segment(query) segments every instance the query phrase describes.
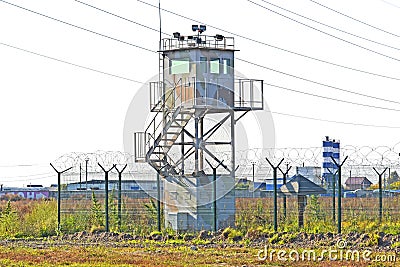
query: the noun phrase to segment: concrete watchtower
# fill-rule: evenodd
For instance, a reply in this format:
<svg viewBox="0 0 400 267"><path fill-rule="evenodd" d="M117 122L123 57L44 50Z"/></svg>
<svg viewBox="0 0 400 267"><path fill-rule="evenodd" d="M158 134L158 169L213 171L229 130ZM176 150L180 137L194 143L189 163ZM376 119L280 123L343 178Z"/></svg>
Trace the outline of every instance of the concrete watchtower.
<svg viewBox="0 0 400 267"><path fill-rule="evenodd" d="M190 229L194 230L220 228L234 225L235 201L233 189L235 182L235 122L250 110L263 110L263 81L251 79L235 79L234 64L234 38L220 35L210 36L202 35L207 28L203 25L192 25L193 35L183 36L177 31L172 38L162 39L160 48L159 81L150 83L150 110L156 114L144 132L135 133L135 161L140 162L148 162L166 181L164 188L166 226L181 230ZM220 165L218 178L216 182L217 192L213 195L213 177L206 162L213 165ZM213 212L218 214L217 225L213 225ZM212 203L217 198L216 211ZM235 116L239 111L241 115Z"/></svg>

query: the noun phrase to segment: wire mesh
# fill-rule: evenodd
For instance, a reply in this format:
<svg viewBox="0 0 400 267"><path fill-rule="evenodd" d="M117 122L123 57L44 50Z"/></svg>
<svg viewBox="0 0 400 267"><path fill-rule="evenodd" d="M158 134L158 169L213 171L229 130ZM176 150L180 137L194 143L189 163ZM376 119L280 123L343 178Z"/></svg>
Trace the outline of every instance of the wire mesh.
<svg viewBox="0 0 400 267"><path fill-rule="evenodd" d="M120 152L99 152L93 153L72 153L59 158L54 163L57 168L62 169L73 166L72 170L62 175L61 186L61 229L66 232L103 230L105 221L105 188L104 173L98 165L98 162L109 169L116 163L120 170L127 163L128 167L122 176L120 191L117 171L111 170L109 177L109 219L111 231L125 231L137 233L148 233L157 229L157 209L156 200L157 192L156 173L145 164L135 164L132 155ZM389 228L399 229L400 221L399 203L400 199L397 192L390 189L390 184L397 179L395 173L399 168L398 147L360 147L346 146L341 149L341 157L349 156L342 172L342 187L346 189L345 181L350 176L367 177L372 183L377 183L378 177L373 167L381 171L387 167L391 168L383 176L383 213L382 222L379 222L379 200L377 191L369 191L361 196L342 199L342 219L343 231L365 231L384 225ZM266 184L272 183L272 169L263 157L268 157L273 162L278 162L283 158L285 163L291 166L309 166L320 167L322 163L322 147L304 148L256 149L236 152L236 157L239 167L236 177L238 182L234 190L236 197L234 211L236 228L245 231L258 227L271 228L273 224L273 198L272 191L267 189ZM317 197L308 195L304 213L304 229L313 232L325 231L335 232L337 220L337 195L334 208L332 195L322 195ZM299 211L297 196L286 196L286 213L284 212L283 195L278 195L278 223L280 231L288 231L298 229ZM255 182L264 182L266 187L255 187L251 184L253 173L253 163L255 167L254 172ZM189 224L188 229L195 229L189 225L193 222L177 218L177 224ZM289 177L297 173L293 167L289 173ZM121 195L120 210L118 203L119 190ZM278 180L283 176L278 173ZM168 227L162 223L163 228Z"/></svg>

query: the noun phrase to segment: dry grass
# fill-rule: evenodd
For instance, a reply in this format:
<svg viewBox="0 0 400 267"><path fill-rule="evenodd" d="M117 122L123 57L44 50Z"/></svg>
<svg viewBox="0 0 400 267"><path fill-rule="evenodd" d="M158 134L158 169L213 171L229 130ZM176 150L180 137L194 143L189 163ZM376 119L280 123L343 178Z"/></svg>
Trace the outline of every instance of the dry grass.
<svg viewBox="0 0 400 267"><path fill-rule="evenodd" d="M144 249L139 246L133 247L80 246L69 245L45 248L11 247L0 246L0 266L112 266L172 266L176 267L185 266L328 266L332 267L345 266L392 266L389 264L381 265L368 262L329 261L315 262L284 262L276 260L272 262L268 261L261 261L257 259L258 248L239 247L218 247L216 248L200 247L195 250L190 246L185 245L181 246L144 245Z"/></svg>

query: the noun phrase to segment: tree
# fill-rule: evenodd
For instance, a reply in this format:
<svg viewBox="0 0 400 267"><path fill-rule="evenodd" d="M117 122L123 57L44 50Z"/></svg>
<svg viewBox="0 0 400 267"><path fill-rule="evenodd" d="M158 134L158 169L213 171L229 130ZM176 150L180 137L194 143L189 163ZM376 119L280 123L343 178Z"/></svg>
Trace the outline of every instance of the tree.
<svg viewBox="0 0 400 267"><path fill-rule="evenodd" d="M400 178L398 174L397 175L397 171L392 171L394 172L391 172L387 181L388 184L391 185L393 183L400 181Z"/></svg>
<svg viewBox="0 0 400 267"><path fill-rule="evenodd" d="M395 181L397 182L394 182L390 184L390 189L397 190L399 190L400 188L400 181Z"/></svg>
<svg viewBox="0 0 400 267"><path fill-rule="evenodd" d="M379 184L373 184L367 189L372 190L374 190L379 188Z"/></svg>

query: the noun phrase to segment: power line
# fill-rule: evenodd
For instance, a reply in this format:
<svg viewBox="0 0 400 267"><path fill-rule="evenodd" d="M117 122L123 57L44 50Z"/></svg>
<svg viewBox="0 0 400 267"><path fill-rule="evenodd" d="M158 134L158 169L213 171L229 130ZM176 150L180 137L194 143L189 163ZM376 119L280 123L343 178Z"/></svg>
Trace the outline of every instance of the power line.
<svg viewBox="0 0 400 267"><path fill-rule="evenodd" d="M7 2L3 0L0 0L2 2L13 6L22 9L49 19L62 23L66 25L80 29L97 35L106 38L125 44L150 52L157 53L157 51L152 50L129 42L123 41L119 39L103 34L87 29L59 19L40 13L24 7L11 3Z"/></svg>
<svg viewBox="0 0 400 267"><path fill-rule="evenodd" d="M400 62L400 59L384 54L355 43L339 37L321 30L309 25L304 23L285 15L273 10L266 7L251 0L245 0L255 5L271 12L288 19L306 27L310 28L321 33L336 39L352 45L378 55Z"/></svg>
<svg viewBox="0 0 400 267"><path fill-rule="evenodd" d="M237 59L254 65L261 67L269 69L273 71L279 72L279 73L292 76L293 77L302 79L307 81L311 81L300 77L299 77L285 73L275 70L271 69L266 67L249 61L241 59ZM61 62L73 65L87 69L94 70L89 68L84 67L71 63L56 59L39 54L33 52L31 53L38 55L46 57L50 59L56 60ZM122 77L116 75L110 75L118 78L126 79L124 80L130 80L135 82L139 82L134 80ZM102 71L93 70L107 75L109 75L111 74L100 72ZM390 101L388 100L381 99L379 98L373 97L373 98L382 100L386 101ZM145 49L145 50L153 52L156 52L149 49ZM360 94L361 95L369 97L371 97L371 96ZM82 29L84 29L78 26L77 27L77 28ZM354 93L356 92L349 91L348 92ZM25 52L32 52L26 50ZM328 87L335 88L335 87L328 86ZM322 85L324 84L316 83L318 84ZM359 125L363 125L364 127L364 123ZM6 1L0 0L1 1L5 2ZM317 96L320 97L324 97L322 96ZM108 36L104 36L102 37L106 37ZM17 47L12 47L14 48L16 48ZM39 14L41 15L40 12ZM22 50L24 51L23 48ZM328 85L323 85L326 86ZM397 103L399 102L394 102ZM137 0L139 1L141 0ZM25 9L24 7L23 9ZM30 11L29 9L28 11ZM36 13L35 11L34 13ZM13 46L9 46L11 47ZM140 81L139 83L141 83ZM315 83L317 82L313 82ZM338 89L337 87L336 89ZM358 94L357 92L356 94ZM392 100L391 102L393 102ZM359 104L358 102L357 104ZM288 115L287 113L286 115ZM379 125L378 127L380 127Z"/></svg>
<svg viewBox="0 0 400 267"><path fill-rule="evenodd" d="M372 127L381 128L396 129L400 129L400 127L394 126L379 125L367 124L354 123L350 122L336 121L317 118L303 116L286 113L272 111L266 110L268 112L273 114L292 117L324 122L332 123L349 125L358 126ZM75 64L54 58L50 57L27 50L1 43L6 46L39 56L59 62L64 63L81 68L97 72L106 75L126 80L137 83L146 84L129 78L107 73ZM0 166L1 167L6 167L29 166L36 166L33 164L31 165L15 165ZM13 182L11 181L2 181L5 182Z"/></svg>
<svg viewBox="0 0 400 267"><path fill-rule="evenodd" d="M38 178L24 179L20 179L14 180L16 179L10 180L5 180L3 181L4 180L0 181L4 183L5 182L11 183L9 182L26 182L36 180L40 180L52 177L54 177L54 175L49 175L51 176L45 176Z"/></svg>
<svg viewBox="0 0 400 267"><path fill-rule="evenodd" d="M113 16L129 22L133 23L137 25L148 29L156 32L160 32L159 30L146 25L140 23L126 18L113 13L103 9L97 7L87 3L77 0L74 1L81 4L82 4L97 10ZM168 36L170 36L172 35L164 32L161 33Z"/></svg>
<svg viewBox="0 0 400 267"><path fill-rule="evenodd" d="M29 177L40 176L52 174L48 172L48 173L35 174L23 175L8 177L6 178L20 178Z"/></svg>
<svg viewBox="0 0 400 267"><path fill-rule="evenodd" d="M400 6L394 4L390 2L384 0L380 0L383 2L394 7L399 8L400 8Z"/></svg>
<svg viewBox="0 0 400 267"><path fill-rule="evenodd" d="M319 95L305 92L276 85L271 84L264 82L264 84L269 86L278 88L284 90L306 95L319 98L335 101L339 102L344 103L361 106L364 107L379 109L385 110L394 111L400 112L400 109L395 109L377 106L359 103L335 98L324 96Z"/></svg>
<svg viewBox="0 0 400 267"><path fill-rule="evenodd" d="M350 19L358 22L372 28L377 30L388 34L396 37L400 37L400 35L395 34L378 27L372 25L355 18L338 11L333 9L318 2L313 0L308 0L311 1L313 3L325 8L336 13L341 15Z"/></svg>
<svg viewBox="0 0 400 267"><path fill-rule="evenodd" d="M270 113L279 115L292 117L304 119L317 121L324 122L332 123L349 125L356 126L370 127L377 128L398 129L400 129L400 126L377 125L371 124L366 124L349 122L339 121L322 119L318 118L303 116L286 113L273 111L267 110L267 112L271 112Z"/></svg>
<svg viewBox="0 0 400 267"><path fill-rule="evenodd" d="M400 102L385 99L358 93L352 91L339 88L338 87L330 86L317 82L313 81L293 75L262 66L264 68L286 75L288 75L292 77L300 79L320 85L324 86L349 93L350 93L362 96L379 100L384 101L400 104ZM117 77L117 75L106 73L89 68L73 64L68 62L62 61L64 63L77 66L80 67L105 74L112 76ZM16 6L23 9L48 18L55 19L53 18L48 16L19 6L15 5ZM261 66L262 65L257 64L238 58L237 59L257 66ZM75 27L79 29L86 30L88 29L86 29L79 26L73 25ZM113 38L106 35L100 34L102 37L109 38L113 39ZM140 47L147 51L156 52L149 49L142 47ZM127 42L116 39L114 40L122 42L128 44ZM121 78L127 80L132 80L127 78L126 78L118 76L120 77L117 78ZM49 57L47 58L60 61L60 60L53 58ZM48 57L46 56L40 54L36 54L45 57ZM131 81L142 83L134 80ZM9 3L2 0L0 0L1 1L7 3ZM24 52L32 52L27 50ZM56 19L54 20L58 21L60 20ZM65 23L69 25L71 24L67 23ZM18 49L20 48L12 47ZM381 108L384 109L388 109L386 108ZM92 31L89 30L91 33ZM10 4L13 5L15 4Z"/></svg>
<svg viewBox="0 0 400 267"><path fill-rule="evenodd" d="M317 82L312 81L307 79L302 79L309 82L317 83L315 84L326 86L333 89L349 93L365 97L388 102L393 103L400 104L400 102L395 101L387 99L377 97L359 93L345 89L340 88L332 86L328 86L324 84ZM113 14L109 12L96 7L91 5L86 4L83 2L76 0L74 1L84 4L101 11L111 15L116 16L120 18L125 19L126 18L121 17L118 15ZM295 78L302 78L296 76L285 73L278 71L279 73L283 74L288 75ZM144 27L149 28L153 30L158 32L156 29L149 27L148 26L143 24L138 24ZM250 63L249 61L245 61L245 62ZM388 109L386 108L381 108L384 109ZM126 19L127 20L129 21L131 20Z"/></svg>
<svg viewBox="0 0 400 267"><path fill-rule="evenodd" d="M15 49L28 53L38 56L55 61L70 65L76 67L88 70L102 74L113 77L133 82L141 84L145 84L145 83L132 79L121 76L98 70L88 67L80 65L63 60L48 56L35 52L25 49L21 48L11 45L1 42L0 43L0 44L8 47L11 48Z"/></svg>
<svg viewBox="0 0 400 267"><path fill-rule="evenodd" d="M81 68L89 70L110 76L142 84L147 84L142 82L132 79L113 74L107 73L90 68L89 68L79 65L61 60L41 54L24 49L9 45L8 44L0 43L0 44L25 52L29 53L49 59L59 62L67 64ZM346 103L356 105L367 107L387 110L396 111L400 111L400 110L383 107L369 105L343 100L338 99L309 93L297 90L284 87L267 83L266 82L263 84L270 86L297 93L325 99L330 100ZM252 64L256 64L248 61L244 61ZM256 65L259 66L261 65Z"/></svg>
<svg viewBox="0 0 400 267"><path fill-rule="evenodd" d="M341 91L348 93L365 97L382 101L393 103L400 104L400 102L388 99L373 96L356 92L349 90L326 84L315 81L305 78L291 74L274 69L267 67L263 65L239 58L235 59L252 65L272 71L277 73L301 80L312 83L322 86Z"/></svg>
<svg viewBox="0 0 400 267"><path fill-rule="evenodd" d="M194 22L201 24L206 24L207 26L241 38L246 40L266 46L288 53L305 58L326 64L341 68L378 77L395 80L400 81L400 78L385 75L367 71L335 63L321 59L310 56L296 52L276 46L248 37L243 35L232 32L200 21L177 13L163 8L160 9L163 11L185 19ZM136 0L141 3L158 9L158 6L156 6L141 0Z"/></svg>
<svg viewBox="0 0 400 267"><path fill-rule="evenodd" d="M349 35L366 41L370 42L396 50L400 50L400 48L399 48L392 46L379 42L360 36L346 31L340 29L318 21L305 16L300 14L284 8L269 2L265 0L260 0L263 2L268 4L285 11L291 13L300 17L311 21L324 26L335 30Z"/></svg>
<svg viewBox="0 0 400 267"><path fill-rule="evenodd" d="M30 167L45 166L44 164L18 164L14 165L0 165L0 168L7 168L12 167L10 168L17 167ZM47 165L46 166L47 168Z"/></svg>

